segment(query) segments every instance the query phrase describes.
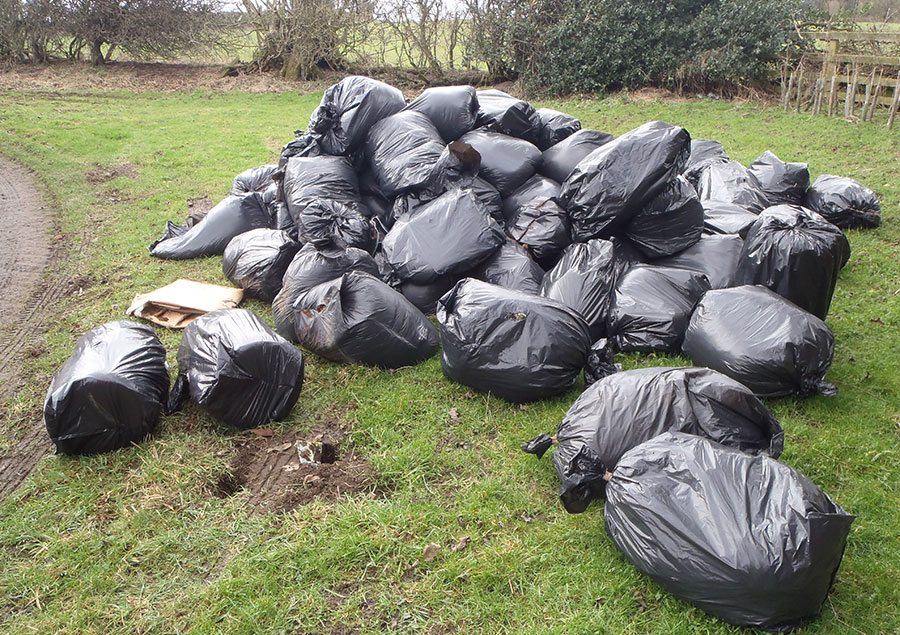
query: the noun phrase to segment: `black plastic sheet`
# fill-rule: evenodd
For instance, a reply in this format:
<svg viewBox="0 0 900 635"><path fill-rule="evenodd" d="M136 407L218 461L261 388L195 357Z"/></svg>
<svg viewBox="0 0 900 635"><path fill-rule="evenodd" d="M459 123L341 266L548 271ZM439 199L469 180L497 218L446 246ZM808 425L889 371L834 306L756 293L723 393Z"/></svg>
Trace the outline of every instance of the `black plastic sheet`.
<svg viewBox="0 0 900 635"><path fill-rule="evenodd" d="M233 195L241 195L250 192L261 192L269 187L273 182L273 174L278 171L278 165L265 165L254 168L251 168L240 173L234 178L231 193Z"/></svg>
<svg viewBox="0 0 900 635"><path fill-rule="evenodd" d="M609 338L617 350L625 352L678 352L694 307L703 294L711 288L709 282L703 274L690 270L644 265L638 265L629 269L618 282L609 313L608 328Z"/></svg>
<svg viewBox="0 0 900 635"><path fill-rule="evenodd" d="M572 225L573 238L577 241L608 237L620 230L670 181L681 172L689 153L690 135L685 129L653 120L598 148L579 163L562 185L558 199L568 212Z"/></svg>
<svg viewBox="0 0 900 635"><path fill-rule="evenodd" d="M583 243L575 243L566 248L557 264L544 277L540 295L557 301L574 310L585 319L590 328L592 339L597 339L605 335L611 300L616 288L616 269L613 244L607 240L596 239Z"/></svg>
<svg viewBox="0 0 900 635"><path fill-rule="evenodd" d="M878 227L881 223L881 212L879 200L874 192L858 181L845 177L830 175L820 175L806 193L804 205L822 215L825 219L839 227L848 229Z"/></svg>
<svg viewBox="0 0 900 635"><path fill-rule="evenodd" d="M68 454L104 453L140 442L152 432L165 405L169 388L169 377L166 365L166 351L151 327L127 321L116 321L99 326L84 334L79 340L72 354L55 375L49 387L43 409L44 420L49 435L59 453Z"/></svg>
<svg viewBox="0 0 900 635"><path fill-rule="evenodd" d="M433 173L445 145L436 127L426 115L413 111L402 111L376 123L371 129L365 142L365 155L367 164L381 191L386 198L392 198L402 193L427 185L434 178Z"/></svg>
<svg viewBox="0 0 900 635"><path fill-rule="evenodd" d="M400 90L382 82L362 76L349 76L326 89L320 104L311 116L309 124L310 132L318 136L318 143L328 155L348 155L362 145L371 127L379 121L400 111L406 106L406 102Z"/></svg>
<svg viewBox="0 0 900 635"><path fill-rule="evenodd" d="M727 288L735 285L735 276L738 262L744 242L738 235L709 235L703 237L691 247L675 255L655 260L652 264L659 266L694 270L705 275L713 289Z"/></svg>
<svg viewBox="0 0 900 635"><path fill-rule="evenodd" d="M440 276L466 272L487 259L506 240L502 230L471 190L450 190L432 201L397 219L384 241L383 248L387 262L391 265L401 280L424 284L435 280Z"/></svg>
<svg viewBox="0 0 900 635"><path fill-rule="evenodd" d="M239 196L229 196L214 207L201 221L190 227L167 222L163 237L151 244L149 250L151 255L159 258L179 260L221 255L231 239L240 234L255 229L269 227L270 218L260 193L252 192Z"/></svg>
<svg viewBox="0 0 900 635"><path fill-rule="evenodd" d="M581 122L576 118L571 115L555 110L547 108L541 108L537 110L537 114L541 122L541 127L537 145L543 151L549 148L570 136L582 128Z"/></svg>
<svg viewBox="0 0 900 635"><path fill-rule="evenodd" d="M319 250L313 244L307 244L297 253L284 274L282 288L273 301L272 309L276 328L281 335L289 340L296 341L293 323L292 305L300 294L320 284L340 277L349 271L356 270L363 271L375 276L379 276L379 268L372 256L368 253L356 248Z"/></svg>
<svg viewBox="0 0 900 635"><path fill-rule="evenodd" d="M544 277L544 270L536 263L522 246L512 241L507 241L496 252L480 265L470 272L468 276L505 288L519 291L536 295L540 293L541 284Z"/></svg>
<svg viewBox="0 0 900 635"><path fill-rule="evenodd" d="M692 185L685 179L679 176L668 184L639 211L629 222L625 229L625 235L647 258L655 258L667 256L681 252L697 242L702 234L704 218L704 210Z"/></svg>
<svg viewBox="0 0 900 635"><path fill-rule="evenodd" d="M807 163L794 163L781 161L772 151L766 151L748 166L748 170L757 180L770 205L787 204L801 205L811 182Z"/></svg>
<svg viewBox="0 0 900 635"><path fill-rule="evenodd" d="M170 404L174 407L188 396L224 423L243 429L255 428L285 418L299 397L304 377L304 361L301 351L273 331L252 312L242 309L222 309L199 317L186 327L177 355L179 374Z"/></svg>
<svg viewBox="0 0 900 635"><path fill-rule="evenodd" d="M851 246L842 231L814 212L798 206L778 205L765 210L750 229L744 242L735 278L738 285L759 284L767 287L802 308L823 319L827 315L840 270L849 260Z"/></svg>
<svg viewBox="0 0 900 635"><path fill-rule="evenodd" d="M752 225L759 215L733 203L712 199L702 201L704 212L704 234L733 234L744 238Z"/></svg>
<svg viewBox="0 0 900 635"><path fill-rule="evenodd" d="M241 234L230 241L224 252L223 259L223 273L230 281L244 289L247 295L258 298L271 303L282 287L282 280L285 272L302 245L290 238L287 232L281 230L257 229Z"/></svg>
<svg viewBox="0 0 900 635"><path fill-rule="evenodd" d="M333 361L348 363L360 363L386 368L397 368L416 364L434 355L438 346L437 331L428 319L402 295L372 275L359 271L350 271L340 277L317 286L299 295L293 304L294 326L300 344L316 354Z"/></svg>
<svg viewBox="0 0 900 635"><path fill-rule="evenodd" d="M598 148L614 139L613 135L600 131L588 129L583 129L576 132L552 146L542 151L542 160L539 172L543 175L560 183L564 182L582 159Z"/></svg>
<svg viewBox="0 0 900 635"><path fill-rule="evenodd" d="M526 101L520 100L504 92L494 89L477 91L479 114L476 124L480 127L486 127L497 132L526 140L536 145L539 143L542 127L541 119L534 107Z"/></svg>
<svg viewBox="0 0 900 635"><path fill-rule="evenodd" d="M517 211L507 224L507 232L514 240L523 245L542 267L551 268L557 263L563 250L572 243L568 217L564 210L551 198L534 198L519 207Z"/></svg>
<svg viewBox="0 0 900 635"><path fill-rule="evenodd" d="M508 196L534 175L541 162L541 152L537 147L527 141L499 133L476 130L461 136L460 141L470 144L481 156L480 176L496 187L503 196Z"/></svg>
<svg viewBox="0 0 900 635"><path fill-rule="evenodd" d="M742 165L736 161L707 163L700 172L698 180L695 186L701 201L712 199L732 203L757 214L769 207L769 202L755 176Z"/></svg>
<svg viewBox="0 0 900 635"><path fill-rule="evenodd" d="M729 623L782 633L802 626L818 616L841 562L853 518L804 475L765 455L753 456L696 436L670 431L624 454L606 487L605 526L613 542L636 567L674 595Z"/></svg>
<svg viewBox="0 0 900 635"><path fill-rule="evenodd" d="M568 512L581 513L592 500L602 495L604 480L585 480L574 460L584 446L611 471L627 451L667 431L675 431L704 437L751 454L762 453L777 458L783 450L784 433L778 421L749 389L721 373L705 368L682 368L654 367L616 373L593 384L584 391L569 409L559 425L556 434L558 445L553 460L560 482L560 498Z"/></svg>
<svg viewBox="0 0 900 635"><path fill-rule="evenodd" d="M694 363L716 369L742 383L760 397L777 397L795 394L806 396L819 393L828 396L836 393L835 387L825 382L825 375L831 364L834 351L834 335L823 321L766 288L756 285L707 292L695 309L686 332L682 350Z"/></svg>
<svg viewBox="0 0 900 635"><path fill-rule="evenodd" d="M448 143L457 139L474 128L478 116L479 104L475 88L471 86L449 86L445 87L433 87L425 90L407 106L406 110L420 112L428 117L437 129L444 141Z"/></svg>
<svg viewBox="0 0 900 635"><path fill-rule="evenodd" d="M440 300L437 313L443 347L442 368L446 377L481 392L489 392L505 400L517 403L542 399L562 393L572 387L584 365L591 340L587 323L574 311L553 300L503 288L470 278L462 280Z"/></svg>
<svg viewBox="0 0 900 635"><path fill-rule="evenodd" d="M536 198L553 198L557 196L560 188L560 184L548 178L535 174L504 199L502 205L503 217L507 222L515 216L520 207Z"/></svg>

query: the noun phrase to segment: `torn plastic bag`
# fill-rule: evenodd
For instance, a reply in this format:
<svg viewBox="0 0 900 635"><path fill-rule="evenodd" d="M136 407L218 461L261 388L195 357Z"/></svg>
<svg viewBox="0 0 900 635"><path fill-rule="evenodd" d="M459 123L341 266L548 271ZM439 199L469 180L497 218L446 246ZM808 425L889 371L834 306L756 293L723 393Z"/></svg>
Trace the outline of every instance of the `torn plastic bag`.
<svg viewBox="0 0 900 635"><path fill-rule="evenodd" d="M582 513L592 500L601 496L605 482L602 478L603 470L596 465L590 468L589 474L601 476L595 480L586 479L581 470L585 457L584 448L608 470L612 470L627 451L668 431L675 431L704 437L750 454L765 454L777 459L783 450L784 433L778 421L750 390L727 376L706 368L683 368L653 367L616 373L593 384L584 391L569 409L559 425L556 434L557 447L553 460L561 485L558 493L565 508L572 513Z"/></svg>
<svg viewBox="0 0 900 635"><path fill-rule="evenodd" d="M796 394L806 396L818 393L828 396L836 395L837 389L824 379L832 361L834 350L834 335L825 322L764 287L756 285L709 291L700 301L694 311L686 332L682 350L694 363L715 369L739 381L761 397L776 397Z"/></svg>
<svg viewBox="0 0 900 635"><path fill-rule="evenodd" d="M399 218L385 238L383 248L386 259L402 281L410 281L420 284L431 282L443 275L466 272L487 259L506 240L503 231L470 189L449 191L432 201Z"/></svg>
<svg viewBox="0 0 900 635"><path fill-rule="evenodd" d="M750 229L744 242L735 279L737 285L758 284L763 285L820 318L826 318L840 270L850 257L850 244L842 231L814 212L798 206L778 205L765 210Z"/></svg>
<svg viewBox="0 0 900 635"><path fill-rule="evenodd" d="M457 139L474 128L478 116L479 104L475 88L471 86L448 86L427 88L414 100L406 106L406 110L419 112L427 116L437 129L444 141L448 143Z"/></svg>
<svg viewBox="0 0 900 635"><path fill-rule="evenodd" d="M347 157L327 156L293 157L287 163L282 183L282 200L286 203L295 222L308 204L324 201L341 203L357 210L361 200L357 177L352 164Z"/></svg>
<svg viewBox="0 0 900 635"><path fill-rule="evenodd" d="M588 129L582 129L544 150L542 154L542 161L539 172L543 175L559 183L564 182L581 160L598 148L614 139L613 135L600 131Z"/></svg>
<svg viewBox="0 0 900 635"><path fill-rule="evenodd" d="M271 421L279 421L286 417L298 399L304 379L304 360L301 351L272 330L252 312L242 309L226 309L213 312L196 319L186 327L177 355L179 374L169 401L169 412L176 410L189 397L226 424L245 429L261 427Z"/></svg>
<svg viewBox="0 0 900 635"><path fill-rule="evenodd" d="M508 221L513 218L520 207L535 198L554 198L559 192L560 184L548 178L536 174L530 178L513 192L503 200L502 210L505 221Z"/></svg>
<svg viewBox="0 0 900 635"><path fill-rule="evenodd" d="M765 455L753 456L694 435L668 432L624 454L606 486L605 526L612 540L630 562L672 594L729 623L774 632L789 632L813 620L822 608L839 567L854 516L848 514L811 481L797 471Z"/></svg>
<svg viewBox="0 0 900 635"><path fill-rule="evenodd" d="M711 199L728 202L742 207L748 211L758 214L770 205L755 176L742 165L736 161L706 163L702 169L695 187L702 202Z"/></svg>
<svg viewBox="0 0 900 635"><path fill-rule="evenodd" d="M421 187L434 178L432 174L445 145L437 129L426 115L413 111L403 111L377 122L370 130L365 143L366 162L380 189L386 198L392 198L404 192Z"/></svg>
<svg viewBox="0 0 900 635"><path fill-rule="evenodd" d="M542 151L546 150L575 133L582 128L581 122L576 118L568 114L555 110L547 108L541 108L536 111L541 122L541 128L537 145Z"/></svg>
<svg viewBox="0 0 900 635"><path fill-rule="evenodd" d="M573 239L580 242L599 237L608 237L620 230L681 171L689 154L690 136L685 129L653 120L598 148L580 162L562 185L558 200L568 213L572 224Z"/></svg>
<svg viewBox="0 0 900 635"><path fill-rule="evenodd" d="M783 162L771 151L767 151L750 164L748 170L757 180L770 205L785 204L801 205L810 183L808 164Z"/></svg>
<svg viewBox="0 0 900 635"><path fill-rule="evenodd" d="M704 209L704 234L734 234L744 238L752 225L756 220L758 215L738 205L729 202L710 199L701 202Z"/></svg>
<svg viewBox="0 0 900 635"><path fill-rule="evenodd" d="M551 268L557 263L563 250L572 243L568 218L564 210L551 198L534 198L519 207L507 225L507 232L514 240L523 245L542 267Z"/></svg>
<svg viewBox="0 0 900 635"><path fill-rule="evenodd" d="M407 281L399 284L397 290L418 309L425 315L431 315L435 314L438 301L444 294L452 288L459 278L455 276L444 275L429 283L419 284Z"/></svg>
<svg viewBox="0 0 900 635"><path fill-rule="evenodd" d="M585 319L590 328L592 339L597 339L605 335L610 303L616 284L616 270L613 244L607 240L595 239L584 243L575 243L567 247L555 267L545 274L540 292L542 296L555 300L574 310Z"/></svg>
<svg viewBox="0 0 900 635"><path fill-rule="evenodd" d="M625 233L633 245L649 258L655 258L667 256L681 252L697 242L702 234L704 217L703 208L694 189L687 180L679 176L668 184L635 215L625 228Z"/></svg>
<svg viewBox="0 0 900 635"><path fill-rule="evenodd" d="M742 239L736 235L710 235L703 237L691 247L675 255L655 260L653 264L657 266L670 267L697 271L705 275L714 289L731 287L735 285L735 276L738 262L743 245Z"/></svg>
<svg viewBox="0 0 900 635"><path fill-rule="evenodd" d="M700 176L705 166L711 163L723 163L730 160L722 144L716 141L701 139L692 139L691 145L690 155L683 171L682 175L696 188Z"/></svg>
<svg viewBox="0 0 900 635"><path fill-rule="evenodd" d="M252 192L239 196L229 196L218 204L198 223L191 227L167 222L165 232L162 238L152 243L149 248L150 254L155 257L174 260L197 258L222 254L229 241L236 236L253 229L269 227L270 219L260 193Z"/></svg>
<svg viewBox="0 0 900 635"><path fill-rule="evenodd" d="M534 175L541 162L541 152L537 147L527 141L499 133L476 130L462 136L460 141L470 144L481 155L481 166L479 175L498 189L502 196L508 196Z"/></svg>
<svg viewBox="0 0 900 635"><path fill-rule="evenodd" d="M318 135L318 143L328 155L348 155L362 145L369 131L377 122L398 112L406 106L406 102L400 90L377 80L361 76L349 76L326 89L320 104L311 116L309 123L309 131Z"/></svg>
<svg viewBox="0 0 900 635"><path fill-rule="evenodd" d="M255 168L251 168L240 173L234 178L231 193L238 196L250 192L261 192L269 187L273 182L272 176L278 169L278 165L264 165Z"/></svg>
<svg viewBox="0 0 900 635"><path fill-rule="evenodd" d="M586 388L587 387L605 377L622 371L622 365L614 362L614 351L607 338L603 338L596 341L590 348L587 361L585 365L583 375Z"/></svg>
<svg viewBox="0 0 900 635"><path fill-rule="evenodd" d="M55 375L49 387L43 409L44 420L50 438L61 454L88 454L108 452L140 442L152 432L165 405L169 388L169 376L166 364L166 350L151 327L127 321L114 321L95 328L80 337L72 354Z"/></svg>
<svg viewBox="0 0 900 635"><path fill-rule="evenodd" d="M283 275L302 245L289 237L287 233L281 230L257 229L241 234L230 241L224 252L223 259L223 274L233 283L245 290L247 294L265 301L271 303L281 288Z"/></svg>
<svg viewBox="0 0 900 635"><path fill-rule="evenodd" d="M386 368L395 368L414 365L434 355L438 347L437 331L428 319L402 295L372 275L359 271L350 271L340 277L317 286L298 296L293 305L294 327L300 344L324 358L343 363L360 363Z"/></svg>
<svg viewBox="0 0 900 635"><path fill-rule="evenodd" d="M494 254L468 274L471 277L502 287L536 295L540 293L541 283L544 276L544 270L531 258L523 247L512 241L507 241Z"/></svg>
<svg viewBox="0 0 900 635"><path fill-rule="evenodd" d="M849 229L878 227L881 223L881 212L879 200L874 192L858 181L850 178L831 175L820 175L806 193L804 205L821 215L830 222L841 228Z"/></svg>
<svg viewBox="0 0 900 635"><path fill-rule="evenodd" d="M380 270L370 253L355 248L318 250L313 244L307 244L297 253L285 272L282 282L282 289L275 298L272 305L273 315L277 331L285 338L296 341L293 325L292 304L300 294L318 285L341 276L350 270L359 270L378 276Z"/></svg>
<svg viewBox="0 0 900 635"><path fill-rule="evenodd" d="M646 265L639 265L628 270L619 281L609 310L608 331L609 337L616 350L626 352L651 352L674 353L678 352L694 307L710 286L706 276L696 271Z"/></svg>
<svg viewBox="0 0 900 635"><path fill-rule="evenodd" d="M503 288L470 278L462 280L439 301L437 315L443 347L442 368L446 377L481 392L489 392L505 400L516 403L533 401L558 395L572 387L585 363L591 340L588 325L576 312L553 300Z"/></svg>
<svg viewBox="0 0 900 635"><path fill-rule="evenodd" d="M494 89L477 90L479 113L476 125L507 135L523 139L535 145L539 144L542 127L542 121L534 107L526 101L520 100L502 91Z"/></svg>
<svg viewBox="0 0 900 635"><path fill-rule="evenodd" d="M295 215L300 241L311 243L320 248L333 247L343 249L351 247L362 249L371 253L376 247L375 231L367 218L360 213L357 208L346 205L336 201L318 200L305 204L299 214Z"/></svg>

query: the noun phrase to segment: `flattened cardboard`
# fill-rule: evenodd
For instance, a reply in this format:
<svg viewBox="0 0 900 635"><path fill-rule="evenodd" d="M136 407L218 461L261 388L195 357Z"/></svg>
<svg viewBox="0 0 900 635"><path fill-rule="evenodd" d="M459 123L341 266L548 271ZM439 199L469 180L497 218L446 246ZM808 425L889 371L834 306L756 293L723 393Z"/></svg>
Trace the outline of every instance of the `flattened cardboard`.
<svg viewBox="0 0 900 635"><path fill-rule="evenodd" d="M243 299L243 289L216 285L185 279L181 279L156 290L135 296L131 306L127 309L126 314L136 316L165 327L175 329L181 329L198 317L214 310L237 307Z"/></svg>

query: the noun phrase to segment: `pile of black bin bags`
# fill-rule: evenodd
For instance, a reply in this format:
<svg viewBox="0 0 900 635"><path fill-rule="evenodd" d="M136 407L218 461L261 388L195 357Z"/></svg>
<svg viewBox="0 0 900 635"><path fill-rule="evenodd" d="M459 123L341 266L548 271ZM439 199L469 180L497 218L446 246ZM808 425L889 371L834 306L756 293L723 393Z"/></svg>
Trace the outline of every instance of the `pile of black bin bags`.
<svg viewBox="0 0 900 635"><path fill-rule="evenodd" d="M48 431L62 453L104 452L138 441L151 432L160 414L191 398L228 424L249 428L287 415L303 383L304 358L293 342L328 360L392 368L420 363L441 349L446 378L515 403L550 398L573 388L583 370L587 386L553 434L542 434L522 447L539 456L554 444L562 503L575 513L605 495L607 527L615 543L635 565L677 595L730 622L784 631L815 616L835 575L852 518L800 474L776 462L783 445L782 428L757 397L835 393L825 380L835 341L824 320L851 246L841 229L878 226L879 202L872 190L849 178L823 174L811 184L808 166L765 153L747 167L730 158L720 142L693 138L681 127L654 120L618 137L585 128L568 114L539 108L500 91L457 86L428 89L409 103L395 87L355 75L329 87L304 130L283 148L279 161L237 174L229 196L207 213L167 227L149 249L155 257L177 259L222 255L225 277L272 307L277 333L247 310L210 313L187 327L178 354L179 376L170 395L162 346L149 327L114 322L87 333L51 384L45 408ZM655 368L623 372L613 356L624 351L685 354L698 368ZM425 315L436 313L437 329Z"/></svg>

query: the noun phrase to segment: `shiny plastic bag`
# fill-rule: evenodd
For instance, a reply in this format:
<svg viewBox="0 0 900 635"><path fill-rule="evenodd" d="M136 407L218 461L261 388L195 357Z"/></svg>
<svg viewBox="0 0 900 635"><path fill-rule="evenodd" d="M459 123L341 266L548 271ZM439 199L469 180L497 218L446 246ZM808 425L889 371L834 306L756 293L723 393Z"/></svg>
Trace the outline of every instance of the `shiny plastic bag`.
<svg viewBox="0 0 900 635"><path fill-rule="evenodd" d="M772 151L766 151L748 166L748 170L757 180L770 205L787 204L801 205L811 182L807 163L792 163L781 161Z"/></svg>
<svg viewBox="0 0 900 635"><path fill-rule="evenodd" d="M257 229L241 234L230 241L224 252L223 259L223 273L230 281L244 289L247 295L255 297L267 302L272 302L282 287L282 281L285 272L302 245L289 237L283 230Z"/></svg>
<svg viewBox="0 0 900 635"><path fill-rule="evenodd" d="M581 160L598 148L614 139L611 134L591 129L582 129L565 138L542 152L542 160L539 172L543 175L559 183L564 182Z"/></svg>
<svg viewBox="0 0 900 635"><path fill-rule="evenodd" d="M428 117L437 129L444 141L448 143L457 139L474 128L478 116L479 104L475 88L471 86L448 86L444 87L432 87L425 90L405 108L406 110L420 112Z"/></svg>
<svg viewBox="0 0 900 635"><path fill-rule="evenodd" d="M625 228L625 235L647 258L657 258L667 256L681 252L697 242L702 234L704 218L703 208L693 187L684 178L679 176L668 184L634 216Z"/></svg>
<svg viewBox="0 0 900 635"><path fill-rule="evenodd" d="M830 222L841 228L873 228L881 225L881 213L879 200L874 192L858 181L845 177L830 175L820 175L805 194L804 205L817 212Z"/></svg>
<svg viewBox="0 0 900 635"><path fill-rule="evenodd" d="M498 189L502 196L508 196L534 175L541 162L541 152L536 146L522 139L500 133L476 130L461 136L460 141L471 145L481 155L481 163L479 175Z"/></svg>

